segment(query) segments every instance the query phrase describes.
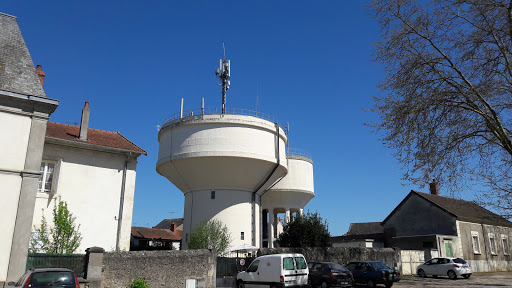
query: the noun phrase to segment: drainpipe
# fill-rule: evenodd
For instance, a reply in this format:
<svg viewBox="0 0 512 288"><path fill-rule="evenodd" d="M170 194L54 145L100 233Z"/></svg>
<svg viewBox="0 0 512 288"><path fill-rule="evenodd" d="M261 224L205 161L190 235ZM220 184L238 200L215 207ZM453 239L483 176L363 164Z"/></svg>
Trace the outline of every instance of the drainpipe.
<svg viewBox="0 0 512 288"><path fill-rule="evenodd" d="M121 189L120 202L118 220L117 234L116 243L116 251L119 251L120 240L121 234L121 230L123 215L124 202L125 190L126 178L128 162L129 157L127 157L124 166L122 180Z"/></svg>
<svg viewBox="0 0 512 288"><path fill-rule="evenodd" d="M279 125L280 124L274 123L276 127L277 139L277 162L273 169L268 175L264 181L256 188L252 194L252 201L251 205L252 217L252 245L256 247L255 230L256 232L255 217L255 209L256 193L265 185L275 172L279 166L280 164L280 149L279 151L280 146L279 144L280 140ZM260 197L260 203L261 201L261 195Z"/></svg>

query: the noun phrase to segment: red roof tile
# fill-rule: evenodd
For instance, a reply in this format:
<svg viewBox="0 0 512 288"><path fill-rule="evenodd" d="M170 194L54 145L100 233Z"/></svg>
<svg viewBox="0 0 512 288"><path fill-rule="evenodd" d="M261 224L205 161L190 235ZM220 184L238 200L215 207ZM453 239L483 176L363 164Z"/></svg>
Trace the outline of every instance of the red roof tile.
<svg viewBox="0 0 512 288"><path fill-rule="evenodd" d="M52 122L47 123L46 137L54 138L82 143L95 145L131 151L142 154L147 155L147 152L130 141L118 132L113 132L89 128L87 134L88 141L79 140L79 135L80 127L76 126Z"/></svg>
<svg viewBox="0 0 512 288"><path fill-rule="evenodd" d="M180 230L175 230L174 232L168 229L159 229L144 227L131 227L131 235L136 238L152 239L173 240L181 240L182 238L182 231Z"/></svg>

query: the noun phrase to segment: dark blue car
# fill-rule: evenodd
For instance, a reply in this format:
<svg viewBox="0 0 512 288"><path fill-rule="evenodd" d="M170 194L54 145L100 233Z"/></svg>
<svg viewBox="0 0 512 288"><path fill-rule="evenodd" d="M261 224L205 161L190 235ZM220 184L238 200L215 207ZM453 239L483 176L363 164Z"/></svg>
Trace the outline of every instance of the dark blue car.
<svg viewBox="0 0 512 288"><path fill-rule="evenodd" d="M353 277L351 272L345 267L337 263L327 262L308 262L309 274L309 280L311 288L318 287L324 288L331 287L352 287L354 283Z"/></svg>
<svg viewBox="0 0 512 288"><path fill-rule="evenodd" d="M365 284L369 287L374 287L378 284L384 284L386 288L392 287L393 283L400 281L400 271L390 268L384 264L380 262L376 261L356 261L350 263L346 265L347 269L351 271L353 275L355 282L361 284Z"/></svg>

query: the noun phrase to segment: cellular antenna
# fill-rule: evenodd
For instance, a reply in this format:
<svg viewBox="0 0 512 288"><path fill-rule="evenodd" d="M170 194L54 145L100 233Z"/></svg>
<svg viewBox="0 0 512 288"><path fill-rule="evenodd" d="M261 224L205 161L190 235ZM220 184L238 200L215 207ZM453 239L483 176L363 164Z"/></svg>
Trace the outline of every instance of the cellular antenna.
<svg viewBox="0 0 512 288"><path fill-rule="evenodd" d="M230 60L226 60L225 57L225 49L224 44L223 42L224 55L224 59L220 59L219 64L219 68L216 69L215 73L220 79L222 83L222 114L225 114L226 106L226 93L229 88L230 82L229 80L230 76Z"/></svg>

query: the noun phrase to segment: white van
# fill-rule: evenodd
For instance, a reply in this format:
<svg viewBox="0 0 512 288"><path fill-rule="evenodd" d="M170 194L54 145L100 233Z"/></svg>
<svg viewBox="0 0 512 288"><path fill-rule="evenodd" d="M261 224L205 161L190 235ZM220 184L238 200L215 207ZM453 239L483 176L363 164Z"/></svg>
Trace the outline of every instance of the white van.
<svg viewBox="0 0 512 288"><path fill-rule="evenodd" d="M309 272L306 261L303 255L295 253L293 254L276 254L257 257L251 264L245 272L241 272L237 274L237 288L262 287L269 287L273 288L282 287L308 287L308 282Z"/></svg>

